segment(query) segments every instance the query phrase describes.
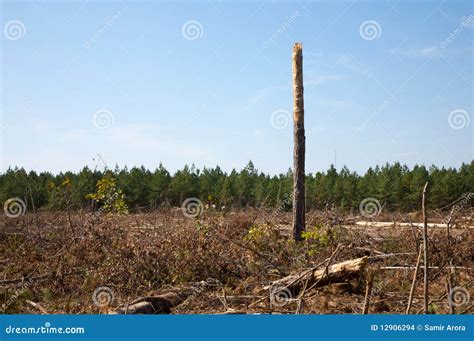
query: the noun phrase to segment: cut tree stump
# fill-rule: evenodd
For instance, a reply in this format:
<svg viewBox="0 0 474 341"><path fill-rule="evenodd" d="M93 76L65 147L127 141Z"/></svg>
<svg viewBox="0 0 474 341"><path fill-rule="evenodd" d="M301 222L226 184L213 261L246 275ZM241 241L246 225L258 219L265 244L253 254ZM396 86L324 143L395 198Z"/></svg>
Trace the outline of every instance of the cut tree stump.
<svg viewBox="0 0 474 341"><path fill-rule="evenodd" d="M263 288L266 290L275 289L276 287L278 291L286 289L291 291L295 296L299 293L305 283L307 282L306 286L310 288L313 284L317 284L314 286L323 286L332 283L337 283L344 282L351 279L361 277L368 260L368 256L360 258L349 260L329 266L326 273L326 268L316 269L311 269L290 275L274 282Z"/></svg>

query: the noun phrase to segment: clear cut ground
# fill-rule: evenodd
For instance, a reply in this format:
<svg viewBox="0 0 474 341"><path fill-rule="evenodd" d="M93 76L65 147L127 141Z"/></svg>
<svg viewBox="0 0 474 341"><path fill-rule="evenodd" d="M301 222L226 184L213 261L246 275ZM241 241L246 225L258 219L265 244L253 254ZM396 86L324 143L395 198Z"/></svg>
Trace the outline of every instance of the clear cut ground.
<svg viewBox="0 0 474 341"><path fill-rule="evenodd" d="M84 213L44 212L29 214L13 219L3 216L0 234L1 259L0 304L6 313L110 313L125 307L141 297L155 297L169 293L182 295L177 305L155 312L176 314L201 313L290 313L362 313L365 297L367 272L376 271L369 301L369 313L405 313L421 236L420 227L408 223L408 218L401 214L387 214L376 217L379 222L401 222L409 225L379 226L359 223L364 217L346 216L332 212L307 212L308 230L302 243L295 244L291 238L291 214L272 210L248 210L240 212L222 212L207 210L197 218L186 218L179 209L170 208L148 213L121 216ZM444 227L429 228L429 272L430 312L443 314L451 312L449 302L456 313L472 313L473 244L472 212L467 211L460 214L448 237ZM359 276L341 282L314 286L302 284L298 290L279 288L276 294L265 288L274 281L320 264L319 269L324 269L330 257L331 264L368 256L367 266ZM422 270L415 285L412 313L420 313L422 306ZM442 213L430 212L433 222L442 223ZM448 295L448 288L460 288Z"/></svg>

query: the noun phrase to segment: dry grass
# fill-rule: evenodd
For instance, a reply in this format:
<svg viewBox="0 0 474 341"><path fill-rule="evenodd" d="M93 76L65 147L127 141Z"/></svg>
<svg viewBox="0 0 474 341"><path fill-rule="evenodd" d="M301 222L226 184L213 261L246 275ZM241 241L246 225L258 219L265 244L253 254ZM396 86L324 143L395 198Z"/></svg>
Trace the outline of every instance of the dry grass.
<svg viewBox="0 0 474 341"><path fill-rule="evenodd" d="M405 313L413 273L412 269L386 270L386 266L413 266L416 262L416 242L412 229L348 229L343 227L344 219L320 212L308 213L308 226L319 226L319 233L325 236L324 242L306 241L298 245L289 238L288 224L291 220L290 214L252 211L228 213L206 211L199 219L185 218L179 210L169 209L152 213L117 216L105 215L95 216L88 213L73 213L70 217L62 212L27 215L14 219L3 217L0 235L0 302L6 313L40 313L39 309L27 302L36 302L49 313L92 313L105 312L139 297L163 292L181 286L188 286L194 292L171 313L222 313L231 311L253 313L344 313L361 313L364 299L364 279L351 281L349 286L336 284L306 291L301 300L292 299L279 306L270 306L268 294L261 291L262 286L291 272L314 266L330 256L338 244L342 245L333 262L369 255L371 268L380 268L375 278L369 313ZM430 288L431 310L436 313L449 313L449 308L446 297L446 265L464 268L454 270L453 284L472 290L473 232L460 224L454 232L455 237L448 240L443 229L430 233L431 265L438 268L430 270ZM105 285L113 291L114 299L108 307L100 308L94 304L92 298L94 289ZM418 312L422 303L421 276L415 291L412 312ZM457 313L472 313L472 303L457 308ZM380 256L393 253L405 254L388 257Z"/></svg>

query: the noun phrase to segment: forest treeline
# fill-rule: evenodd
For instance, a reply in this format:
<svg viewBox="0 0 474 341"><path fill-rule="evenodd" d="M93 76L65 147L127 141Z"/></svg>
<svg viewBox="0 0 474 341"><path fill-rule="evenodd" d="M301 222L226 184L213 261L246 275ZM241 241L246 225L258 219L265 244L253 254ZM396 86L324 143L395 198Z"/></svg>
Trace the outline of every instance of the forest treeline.
<svg viewBox="0 0 474 341"><path fill-rule="evenodd" d="M18 197L25 201L29 207L48 209L81 208L88 209L93 207L89 194L95 192L98 181L105 177L114 177L117 188L124 193L125 200L131 212L155 209L161 205L179 206L186 198L195 197L206 203L229 209L264 206L277 207L286 202L286 209L291 209L292 174L290 169L286 174L271 176L258 171L251 162L240 171L223 172L219 167L199 169L187 166L171 175L161 164L153 171L140 167L106 170L90 169L86 167L77 173L67 172L59 174L28 172L21 168L9 169L0 175L0 199L2 203L11 198ZM306 204L308 209L324 209L330 207L346 211L357 210L361 201L366 198L375 198L383 205L384 210L405 212L419 209L421 191L425 183L429 182L428 208L442 208L474 190L474 161L468 164L463 164L459 169L415 166L411 169L398 163L370 168L361 176L345 167L338 171L332 166L326 171L306 175Z"/></svg>

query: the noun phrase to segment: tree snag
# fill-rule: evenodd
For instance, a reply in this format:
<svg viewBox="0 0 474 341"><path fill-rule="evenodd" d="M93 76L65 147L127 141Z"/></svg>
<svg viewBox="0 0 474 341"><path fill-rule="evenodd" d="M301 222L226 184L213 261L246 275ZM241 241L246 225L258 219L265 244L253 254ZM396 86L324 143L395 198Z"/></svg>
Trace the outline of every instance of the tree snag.
<svg viewBox="0 0 474 341"><path fill-rule="evenodd" d="M423 224L423 233L424 267L424 313L428 315L429 310L428 303L428 237L427 224L426 201L426 193L428 185L427 181L423 188L422 197L422 202Z"/></svg>
<svg viewBox="0 0 474 341"><path fill-rule="evenodd" d="M296 242L302 239L301 233L305 230L305 142L304 119L303 79L303 69L302 44L296 43L293 48L292 63L293 75L294 125L294 150L293 189L293 232Z"/></svg>

